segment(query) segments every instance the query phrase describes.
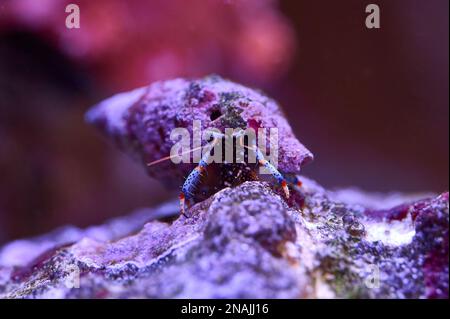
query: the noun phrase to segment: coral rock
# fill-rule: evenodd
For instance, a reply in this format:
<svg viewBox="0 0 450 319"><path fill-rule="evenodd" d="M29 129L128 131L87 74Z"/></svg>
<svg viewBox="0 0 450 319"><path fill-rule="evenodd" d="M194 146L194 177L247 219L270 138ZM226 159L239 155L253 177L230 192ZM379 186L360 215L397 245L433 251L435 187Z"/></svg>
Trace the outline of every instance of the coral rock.
<svg viewBox="0 0 450 319"><path fill-rule="evenodd" d="M67 228L38 238L13 242L0 249L0 297L13 298L297 298L448 298L448 193L401 204L406 213L395 219L397 208L364 207L364 199L370 202L371 195L353 191L349 192L360 202L340 200L345 192L328 192L312 181L302 177L304 184L302 190L294 193L293 200L288 203L264 182L246 182L237 187L224 189L208 199L193 206L188 212L189 218L182 216L171 222L164 222L162 217L177 213L176 205L168 203L157 209L148 209L103 225L83 230Z"/></svg>
<svg viewBox="0 0 450 319"><path fill-rule="evenodd" d="M295 136L283 114L279 105L273 100L260 92L213 75L194 80L180 79L157 82L145 87L113 96L91 109L86 116L88 122L97 126L122 149L125 150L144 164L155 161L168 156L175 142L170 139L171 131L176 128L187 128L192 140L193 136L193 120L200 121L202 130L215 127L225 134L225 128L253 128L256 132L258 128L276 128L278 132L278 168L285 173L299 173L302 166L313 159L313 155ZM148 174L171 186L179 186L190 171L194 168L196 164L175 164L169 160L147 168ZM203 140L203 146L208 142Z"/></svg>

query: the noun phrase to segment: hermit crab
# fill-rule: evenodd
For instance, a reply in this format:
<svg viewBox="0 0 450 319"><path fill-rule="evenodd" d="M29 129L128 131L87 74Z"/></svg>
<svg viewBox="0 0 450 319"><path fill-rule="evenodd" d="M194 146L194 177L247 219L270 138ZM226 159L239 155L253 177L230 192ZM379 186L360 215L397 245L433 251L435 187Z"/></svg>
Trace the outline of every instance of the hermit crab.
<svg viewBox="0 0 450 319"><path fill-rule="evenodd" d="M257 179L256 168L263 169L266 175L273 176L281 187L286 197L289 197L289 183L295 187L302 185L297 176L302 166L313 159L312 153L302 145L294 135L284 115L276 102L261 92L214 75L198 79L178 79L156 82L147 86L113 96L93 107L86 113L86 120L98 127L112 139L122 149L133 156L144 164L149 175L159 180L169 187L181 187L180 197L181 213L185 214L187 201L205 198L223 188L229 186L234 186L244 181ZM174 131L190 136L190 140L176 141ZM176 143L185 145L174 152ZM275 137L270 135L273 130Z"/></svg>

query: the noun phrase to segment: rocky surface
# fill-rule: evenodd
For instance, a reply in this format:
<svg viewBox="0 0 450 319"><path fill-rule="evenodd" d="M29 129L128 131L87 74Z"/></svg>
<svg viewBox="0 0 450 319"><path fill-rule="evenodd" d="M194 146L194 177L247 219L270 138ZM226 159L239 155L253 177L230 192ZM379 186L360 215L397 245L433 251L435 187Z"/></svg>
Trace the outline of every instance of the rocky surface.
<svg viewBox="0 0 450 319"><path fill-rule="evenodd" d="M235 188L226 188L188 210L189 218L182 217L167 218L179 212L176 203L168 203L158 208L142 210L134 214L85 230L66 228L38 238L13 242L0 249L0 297L9 298L289 298L448 298L448 193L423 199L415 199L401 195L381 197L350 190L335 192L326 191L314 182L303 177L304 184L287 202L269 184L262 182L246 182Z"/></svg>
<svg viewBox="0 0 450 319"><path fill-rule="evenodd" d="M184 216L179 216L179 207L175 201L154 209L146 209L102 225L84 230L68 227L37 238L13 242L0 249L0 297L7 298L443 298L448 297L448 265L449 194L418 196L398 194L381 195L367 194L354 189L327 191L313 181L301 176L304 185L291 188L291 196L287 200L279 186L252 178L249 174L242 180L237 179L237 173L251 164L218 164L207 176L216 176L220 184L203 191L203 198L197 198ZM189 129L194 119L202 120L202 127L239 128L277 127L280 133L279 152L279 168L283 173L297 174L303 164L312 159L312 155L295 137L277 103L259 92L214 76L196 80L179 79L157 83L134 91L117 95L99 104L88 113L87 119L98 126L123 149L128 151L144 163L166 156L170 151L169 130L179 126ZM169 160L160 165L148 168L148 173L168 185L179 185L192 167L176 165ZM228 184L222 182L228 178L236 182Z"/></svg>
<svg viewBox="0 0 450 319"><path fill-rule="evenodd" d="M224 133L226 128L252 128L257 134L258 128L276 128L278 132L278 168L285 173L298 173L302 166L313 159L313 155L295 136L278 103L261 92L230 81L214 74L198 79L178 79L156 82L144 87L128 92L117 94L93 107L86 115L87 121L96 126L118 146L143 164L150 176L156 178L169 187L179 187L195 165L192 154L190 164L168 161L161 162L154 166L147 166L146 164L167 157L175 143L170 136L174 128L186 128L192 141L196 136L193 125L194 120L200 123L199 131L203 132L209 128L217 129ZM207 174L211 177L223 175L216 181L214 191L207 194L211 195L227 185L222 182L231 169L230 165L220 165L214 174ZM209 142L203 139L199 143L204 146ZM270 144L267 139L267 148L270 154ZM196 147L193 140L190 148ZM234 178L238 174L232 174Z"/></svg>

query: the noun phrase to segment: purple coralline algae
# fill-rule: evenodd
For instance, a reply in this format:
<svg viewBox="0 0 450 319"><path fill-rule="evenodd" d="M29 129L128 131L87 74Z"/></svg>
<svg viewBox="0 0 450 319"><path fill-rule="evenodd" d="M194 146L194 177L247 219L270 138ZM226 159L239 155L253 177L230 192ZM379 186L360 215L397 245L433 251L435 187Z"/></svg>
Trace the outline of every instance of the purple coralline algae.
<svg viewBox="0 0 450 319"><path fill-rule="evenodd" d="M265 182L250 181L233 188L225 188L208 199L193 206L188 219L182 216L169 223L166 216L178 214L178 204L170 202L158 208L144 210L99 226L82 230L70 227L37 238L13 242L0 249L0 297L7 298L448 298L448 224L449 220L448 193L404 204L407 213L400 218L390 218L399 208L381 209L363 206L364 198L370 200L371 194L349 192L357 196L361 203L340 201L345 190L339 193L327 191L304 176L304 193L288 203ZM79 282L73 286L74 275Z"/></svg>
<svg viewBox="0 0 450 319"><path fill-rule="evenodd" d="M87 113L87 121L97 126L121 148L129 153L144 164L155 161L168 156L174 143L170 138L171 131L176 128L186 128L193 137L193 120L201 121L201 130L216 128L223 132L227 128L253 128L256 132L258 128L277 128L279 137L278 154L278 168L285 173L299 173L302 165L311 161L313 157L312 153L303 146L294 135L278 104L272 99L260 92L213 75L199 79L189 80L180 78L172 80L157 82L130 92L118 94L102 102ZM196 164L175 164L169 160L147 168L149 175L170 186L179 186Z"/></svg>

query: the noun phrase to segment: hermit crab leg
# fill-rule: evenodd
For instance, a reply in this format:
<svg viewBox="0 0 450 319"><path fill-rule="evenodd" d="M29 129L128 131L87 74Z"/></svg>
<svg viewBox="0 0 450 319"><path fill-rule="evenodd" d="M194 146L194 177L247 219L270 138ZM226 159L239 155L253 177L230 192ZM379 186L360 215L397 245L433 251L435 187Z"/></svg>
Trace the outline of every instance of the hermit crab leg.
<svg viewBox="0 0 450 319"><path fill-rule="evenodd" d="M286 179L284 177L271 163L264 158L264 156L260 150L256 145L256 141L253 142L253 146L249 147L244 145L243 138L241 138L240 141L241 145L246 147L251 150L255 152L256 158L260 166L263 166L270 171L271 175L276 179L281 186L285 194L286 198L289 198L290 196L289 188L288 188Z"/></svg>
<svg viewBox="0 0 450 319"><path fill-rule="evenodd" d="M181 214L186 217L186 199L189 199L193 197L195 187L199 184L202 173L205 171L208 164L208 160L210 156L211 151L216 143L218 142L220 137L214 135L214 139L211 143L208 151L204 154L197 167L193 169L186 179L182 187L181 194L180 192L179 198L180 202Z"/></svg>
<svg viewBox="0 0 450 319"><path fill-rule="evenodd" d="M300 179L296 176L286 176L286 180L291 184L298 187L301 187L303 184Z"/></svg>

